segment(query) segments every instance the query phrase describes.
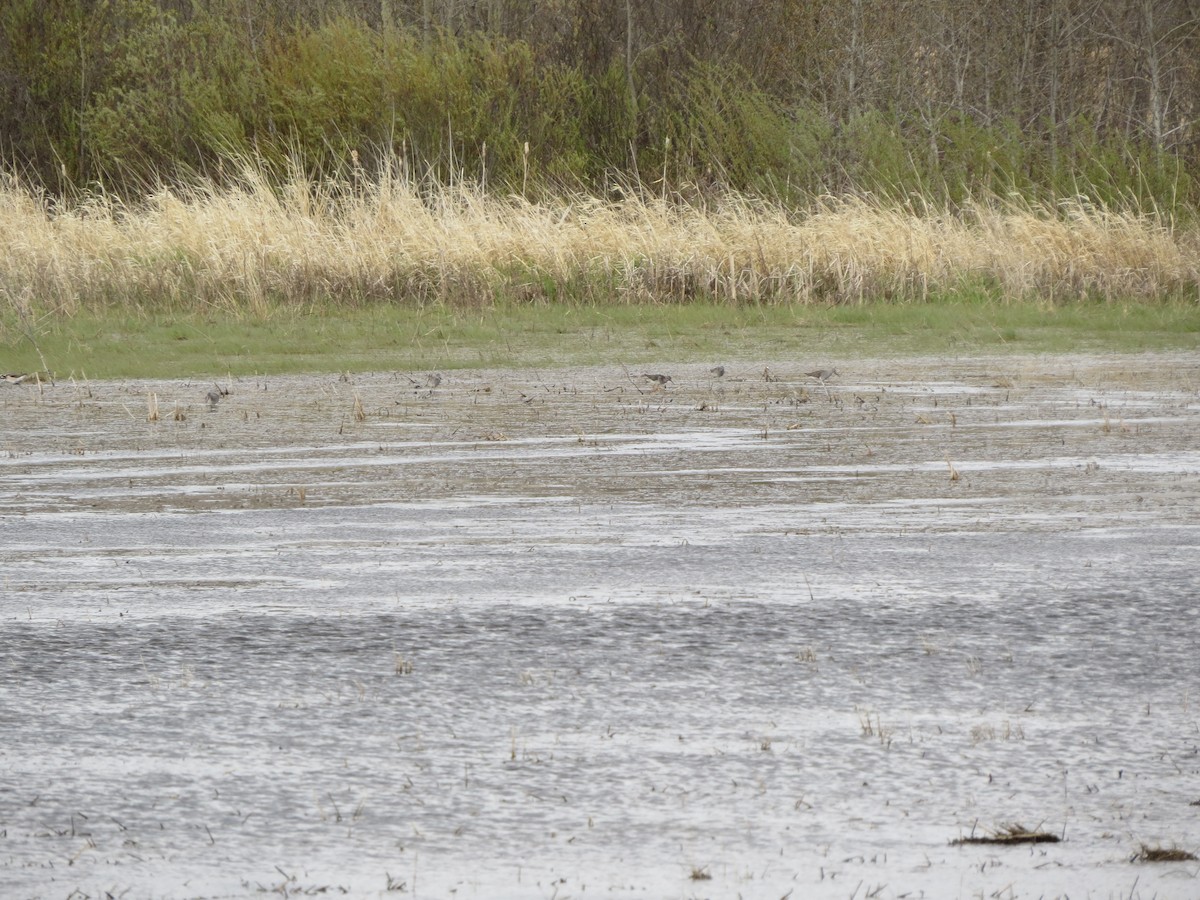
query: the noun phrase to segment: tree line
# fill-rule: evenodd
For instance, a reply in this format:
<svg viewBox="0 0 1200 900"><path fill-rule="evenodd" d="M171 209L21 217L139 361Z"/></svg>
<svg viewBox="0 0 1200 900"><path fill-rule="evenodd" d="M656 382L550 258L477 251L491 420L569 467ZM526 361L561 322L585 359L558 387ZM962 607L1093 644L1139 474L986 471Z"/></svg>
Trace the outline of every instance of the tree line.
<svg viewBox="0 0 1200 900"><path fill-rule="evenodd" d="M731 189L787 199L848 190L953 201L983 192L1050 198L1084 195L1103 203L1130 201L1174 209L1200 200L1196 171L1200 156L1200 0L750 0L734 4L715 0L7 0L0 12L0 149L6 165L55 194L97 185L124 193L197 174L220 180L241 160L341 177L376 176L384 165L443 182L466 178L505 191L645 189L704 192Z"/></svg>

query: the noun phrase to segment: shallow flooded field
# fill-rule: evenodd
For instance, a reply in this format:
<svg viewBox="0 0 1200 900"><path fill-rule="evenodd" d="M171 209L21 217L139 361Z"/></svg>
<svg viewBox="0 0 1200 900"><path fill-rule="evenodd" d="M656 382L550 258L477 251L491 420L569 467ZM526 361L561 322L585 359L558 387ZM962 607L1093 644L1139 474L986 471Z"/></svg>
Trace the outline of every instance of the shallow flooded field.
<svg viewBox="0 0 1200 900"><path fill-rule="evenodd" d="M1200 851L1200 359L1185 355L845 361L826 386L803 374L825 361L663 367L666 387L620 367L222 380L215 405L207 382L0 384L0 894L6 898L330 896L446 897L1191 898L1200 895L1200 862L1134 862L1143 847ZM1053 844L951 844L1017 824L1061 838Z"/></svg>

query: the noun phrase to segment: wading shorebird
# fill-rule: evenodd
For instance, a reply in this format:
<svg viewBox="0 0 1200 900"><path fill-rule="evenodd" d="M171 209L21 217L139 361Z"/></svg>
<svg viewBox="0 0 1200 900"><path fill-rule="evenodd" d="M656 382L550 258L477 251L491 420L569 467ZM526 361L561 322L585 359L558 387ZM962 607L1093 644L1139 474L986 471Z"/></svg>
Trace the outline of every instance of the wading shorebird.
<svg viewBox="0 0 1200 900"><path fill-rule="evenodd" d="M723 377L725 373L725 366L719 365L710 369L710 373L717 378Z"/></svg>
<svg viewBox="0 0 1200 900"><path fill-rule="evenodd" d="M836 369L828 368L824 368L805 373L807 377L813 378L824 384L831 378L839 374Z"/></svg>
<svg viewBox="0 0 1200 900"><path fill-rule="evenodd" d="M9 373L2 376L4 381L9 384L21 384L33 376L29 373L19 374L15 373Z"/></svg>
<svg viewBox="0 0 1200 900"><path fill-rule="evenodd" d="M418 388L427 388L431 390L441 385L444 377L439 373L428 373L423 380L419 381L410 376L406 376L412 385Z"/></svg>
<svg viewBox="0 0 1200 900"><path fill-rule="evenodd" d="M228 395L229 391L218 386L213 386L215 387L207 392L206 397L210 410L215 410L221 398Z"/></svg>
<svg viewBox="0 0 1200 900"><path fill-rule="evenodd" d="M653 374L643 373L643 377L655 383L660 388L665 387L667 383L673 380L670 375L660 374Z"/></svg>

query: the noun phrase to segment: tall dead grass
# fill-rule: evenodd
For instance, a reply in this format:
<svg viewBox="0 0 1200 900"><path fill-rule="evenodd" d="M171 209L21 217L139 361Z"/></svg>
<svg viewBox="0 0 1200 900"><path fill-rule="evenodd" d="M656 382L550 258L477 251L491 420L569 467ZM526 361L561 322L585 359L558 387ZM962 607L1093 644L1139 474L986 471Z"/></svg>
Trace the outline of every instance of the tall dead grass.
<svg viewBox="0 0 1200 900"><path fill-rule="evenodd" d="M629 191L610 201L577 195L546 203L491 195L471 186L436 187L393 173L371 181L351 171L345 179L316 183L296 174L277 182L248 166L233 187L204 182L162 190L132 205L98 193L66 206L33 192L11 176L0 179L0 293L9 312L68 315L82 308L122 305L134 310L164 307L264 314L279 308L379 302L481 304L497 300L563 300L600 303L715 302L856 303L875 300L905 302L963 290L980 290L998 299L1195 300L1200 293L1200 231L1149 213L1108 210L1078 199L1053 207L991 199L951 210L893 206L862 196L825 198L800 211L735 194L687 202Z"/></svg>

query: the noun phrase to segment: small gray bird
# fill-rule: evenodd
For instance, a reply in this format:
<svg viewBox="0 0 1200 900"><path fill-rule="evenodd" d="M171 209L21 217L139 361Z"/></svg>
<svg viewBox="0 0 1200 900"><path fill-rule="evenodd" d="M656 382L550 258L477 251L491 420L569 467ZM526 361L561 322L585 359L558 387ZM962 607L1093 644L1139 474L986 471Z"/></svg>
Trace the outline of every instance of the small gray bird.
<svg viewBox="0 0 1200 900"><path fill-rule="evenodd" d="M643 377L655 383L660 387L665 387L665 385L673 380L670 375L660 374L653 374L643 373Z"/></svg>
<svg viewBox="0 0 1200 900"><path fill-rule="evenodd" d="M215 410L219 402L223 397L228 395L229 391L218 386L214 386L214 388L208 391L206 397L210 410Z"/></svg>
<svg viewBox="0 0 1200 900"><path fill-rule="evenodd" d="M824 384L830 379L838 374L837 369L828 368L824 368L805 373L808 377L813 378Z"/></svg>
<svg viewBox="0 0 1200 900"><path fill-rule="evenodd" d="M718 378L724 377L725 372L725 368L721 364L710 369L710 374Z"/></svg>

